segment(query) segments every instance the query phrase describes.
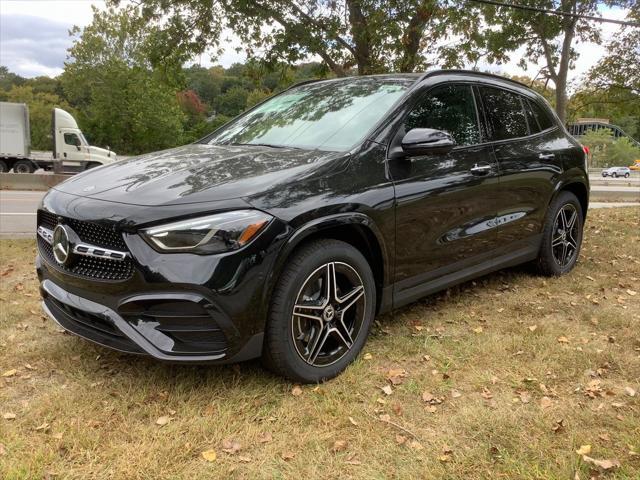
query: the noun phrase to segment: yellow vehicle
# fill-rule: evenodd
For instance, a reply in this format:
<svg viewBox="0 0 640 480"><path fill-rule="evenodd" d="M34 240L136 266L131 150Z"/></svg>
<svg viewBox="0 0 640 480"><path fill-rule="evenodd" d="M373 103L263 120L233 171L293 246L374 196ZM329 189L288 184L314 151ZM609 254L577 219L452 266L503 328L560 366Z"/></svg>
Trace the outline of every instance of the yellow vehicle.
<svg viewBox="0 0 640 480"><path fill-rule="evenodd" d="M636 159L634 162L634 164L628 167L632 170L636 170L640 171L640 159Z"/></svg>

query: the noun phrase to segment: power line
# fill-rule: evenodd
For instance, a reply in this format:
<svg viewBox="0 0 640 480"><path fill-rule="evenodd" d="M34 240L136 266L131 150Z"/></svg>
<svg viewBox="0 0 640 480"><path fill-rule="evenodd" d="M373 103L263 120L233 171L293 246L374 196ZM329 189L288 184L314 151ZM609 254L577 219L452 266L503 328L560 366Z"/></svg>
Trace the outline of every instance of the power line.
<svg viewBox="0 0 640 480"><path fill-rule="evenodd" d="M640 23L626 21L606 18L595 16L579 14L570 12L560 11L532 6L526 5L521 5L493 0L469 0L469 1L503 7L507 7L517 9L568 17L577 18L595 21L602 23L611 23L625 26L640 27Z"/></svg>

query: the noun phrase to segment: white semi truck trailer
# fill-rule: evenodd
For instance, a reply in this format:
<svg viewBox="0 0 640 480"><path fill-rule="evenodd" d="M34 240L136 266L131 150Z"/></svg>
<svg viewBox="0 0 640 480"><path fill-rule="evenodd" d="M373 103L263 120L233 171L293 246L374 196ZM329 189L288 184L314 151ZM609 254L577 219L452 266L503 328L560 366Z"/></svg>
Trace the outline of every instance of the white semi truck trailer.
<svg viewBox="0 0 640 480"><path fill-rule="evenodd" d="M54 170L54 162L59 161L63 172L67 173L81 171L98 166L115 162L117 158L115 153L109 150L89 145L73 116L61 109L54 108L52 114L52 125L53 151L31 151L31 140L28 108L26 104L16 103L0 102L0 172L31 173L40 168L47 170Z"/></svg>

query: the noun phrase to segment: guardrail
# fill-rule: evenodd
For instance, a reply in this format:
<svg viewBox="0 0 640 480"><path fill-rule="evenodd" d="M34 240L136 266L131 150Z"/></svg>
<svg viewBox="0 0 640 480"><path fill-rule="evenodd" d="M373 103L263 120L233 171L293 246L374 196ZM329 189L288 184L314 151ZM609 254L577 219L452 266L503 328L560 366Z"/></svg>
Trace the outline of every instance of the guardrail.
<svg viewBox="0 0 640 480"><path fill-rule="evenodd" d="M45 191L71 177L73 175L55 174L49 174L45 175L41 174L27 174L5 173L0 173L0 190L24 190Z"/></svg>

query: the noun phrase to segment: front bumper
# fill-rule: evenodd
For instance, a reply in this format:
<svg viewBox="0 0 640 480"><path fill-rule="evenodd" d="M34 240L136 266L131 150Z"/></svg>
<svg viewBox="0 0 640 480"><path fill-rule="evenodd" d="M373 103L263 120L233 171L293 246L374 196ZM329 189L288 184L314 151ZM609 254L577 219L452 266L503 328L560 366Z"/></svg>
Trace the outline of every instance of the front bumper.
<svg viewBox="0 0 640 480"><path fill-rule="evenodd" d="M132 260L132 274L126 278L114 280L106 278L94 279L83 277L81 269L60 268L46 250L46 244L39 239L36 263L44 311L65 330L101 345L127 353L147 355L159 360L180 363L227 363L247 360L261 356L270 290L274 279L274 264L285 235L286 225L275 220L256 240L241 250L219 255L161 254L154 251L136 234L123 232L123 237Z"/></svg>

